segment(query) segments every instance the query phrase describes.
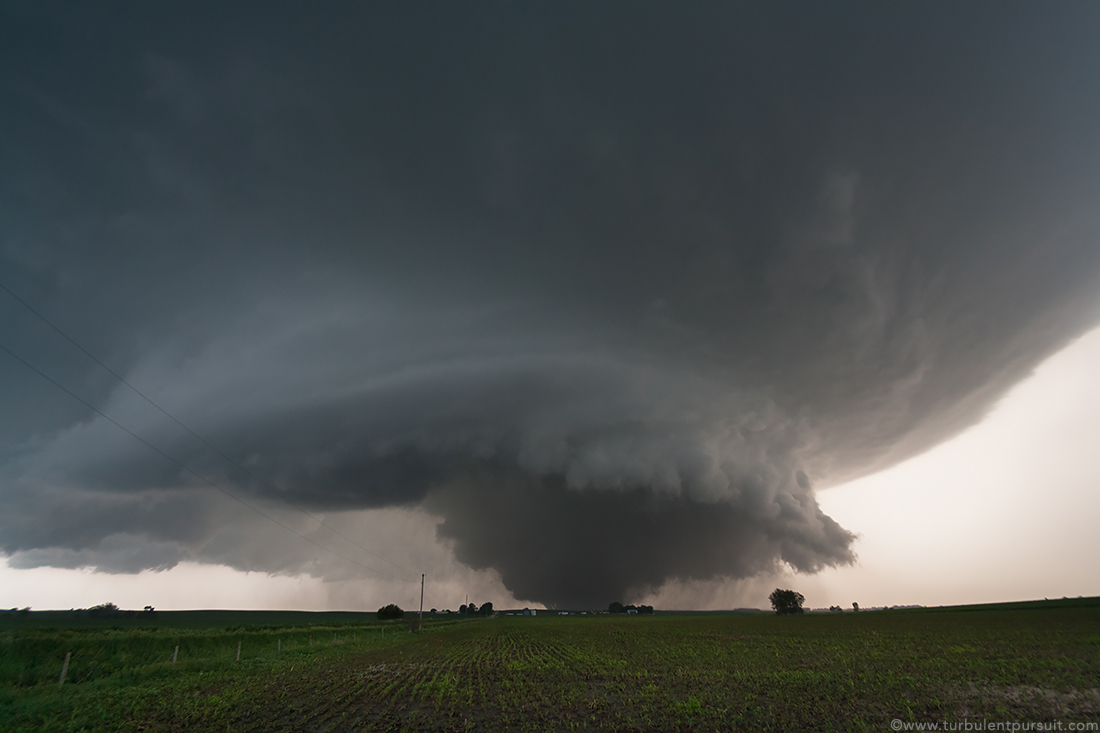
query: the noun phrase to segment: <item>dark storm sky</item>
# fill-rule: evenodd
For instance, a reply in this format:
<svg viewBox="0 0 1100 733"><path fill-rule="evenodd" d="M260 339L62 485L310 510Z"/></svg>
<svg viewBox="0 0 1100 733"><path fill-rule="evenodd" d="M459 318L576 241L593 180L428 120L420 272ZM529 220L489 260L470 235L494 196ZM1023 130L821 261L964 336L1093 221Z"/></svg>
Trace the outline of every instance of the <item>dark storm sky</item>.
<svg viewBox="0 0 1100 733"><path fill-rule="evenodd" d="M852 561L853 533L820 512L814 490L909 458L974 423L1037 363L1100 320L1100 6L1090 3L725 4L721 3L403 3L112 5L5 3L0 28L0 280L120 374L263 480L220 460L0 291L0 343L197 472L262 503L274 492L314 511L418 505L445 518L438 533L469 566L495 568L516 597L567 605L593 605L674 578L748 577L786 563L805 573ZM14 566L87 565L124 573L190 559L283 573L309 566L318 548L258 528L266 519L224 511L224 498L10 358L0 353L0 549Z"/></svg>

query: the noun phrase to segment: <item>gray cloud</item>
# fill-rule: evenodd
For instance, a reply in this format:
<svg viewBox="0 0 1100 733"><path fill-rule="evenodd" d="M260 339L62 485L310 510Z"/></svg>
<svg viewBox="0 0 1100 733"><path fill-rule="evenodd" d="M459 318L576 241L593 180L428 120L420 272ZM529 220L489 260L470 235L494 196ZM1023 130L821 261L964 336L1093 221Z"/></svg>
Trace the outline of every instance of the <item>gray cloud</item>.
<svg viewBox="0 0 1100 733"><path fill-rule="evenodd" d="M553 6L479 9L331 6L306 18L266 6L188 12L140 9L120 20L90 9L9 8L0 88L14 114L0 121L0 262L4 282L254 475L227 464L100 371L4 295L2 342L199 473L262 503L279 496L320 512L418 506L442 516L439 533L463 563L496 570L516 597L588 606L655 587L667 579L746 578L786 563L803 572L852 561L852 535L820 512L812 491L911 457L975 422L1040 360L1100 320L1098 71L1095 7L1069 4L1043 10L996 6L687 8L639 4L626 9ZM174 562L172 553L254 569L327 573L293 535L276 541L250 523L243 541L211 544L226 525L206 486L13 363L3 362L0 487L0 549L35 564L91 563L122 571Z"/></svg>

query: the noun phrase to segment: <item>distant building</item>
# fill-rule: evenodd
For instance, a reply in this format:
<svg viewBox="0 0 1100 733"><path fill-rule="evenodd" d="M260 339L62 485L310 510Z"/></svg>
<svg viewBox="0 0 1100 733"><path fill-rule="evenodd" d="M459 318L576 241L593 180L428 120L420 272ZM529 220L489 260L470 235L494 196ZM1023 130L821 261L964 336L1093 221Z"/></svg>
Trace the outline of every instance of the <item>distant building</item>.
<svg viewBox="0 0 1100 733"><path fill-rule="evenodd" d="M638 613L637 609L628 609L627 612L628 615L637 615Z"/></svg>
<svg viewBox="0 0 1100 733"><path fill-rule="evenodd" d="M534 609L525 608L523 611L523 615L526 616L536 616L538 612Z"/></svg>

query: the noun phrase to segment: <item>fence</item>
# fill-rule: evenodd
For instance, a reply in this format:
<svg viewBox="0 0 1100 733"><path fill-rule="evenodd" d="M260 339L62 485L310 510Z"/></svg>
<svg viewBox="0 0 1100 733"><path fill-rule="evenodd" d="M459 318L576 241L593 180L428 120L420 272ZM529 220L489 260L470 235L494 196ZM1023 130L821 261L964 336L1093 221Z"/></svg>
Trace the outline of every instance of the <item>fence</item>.
<svg viewBox="0 0 1100 733"><path fill-rule="evenodd" d="M329 651L334 647L376 645L411 633L403 623L337 627L245 628L202 630L123 628L69 630L53 629L12 631L0 634L0 686L26 687L42 684L74 684L102 678L124 670L155 669L164 666L219 663L232 664L292 657Z"/></svg>

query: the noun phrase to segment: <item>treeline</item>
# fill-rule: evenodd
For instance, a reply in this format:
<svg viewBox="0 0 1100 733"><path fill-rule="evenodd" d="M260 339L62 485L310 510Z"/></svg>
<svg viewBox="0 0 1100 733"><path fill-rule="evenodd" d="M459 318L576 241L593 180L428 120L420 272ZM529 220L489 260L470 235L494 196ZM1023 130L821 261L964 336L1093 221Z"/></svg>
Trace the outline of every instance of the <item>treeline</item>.
<svg viewBox="0 0 1100 733"><path fill-rule="evenodd" d="M88 608L72 609L66 613L93 619L114 619L119 620L156 618L155 607L147 606L141 611L120 609L116 604L108 602ZM31 611L30 606L21 609L13 608L7 611L0 611L4 616L28 616Z"/></svg>
<svg viewBox="0 0 1100 733"><path fill-rule="evenodd" d="M486 616L491 616L494 611L492 602L487 602L479 607L476 603L469 604L465 604L459 607L458 613L467 616L479 615ZM403 618L405 611L395 604L389 604L380 608L377 613L380 620L391 620ZM428 613L434 615L438 613L437 609L433 608ZM450 611L444 611L445 615L451 613Z"/></svg>
<svg viewBox="0 0 1100 733"><path fill-rule="evenodd" d="M643 605L624 605L619 602L614 602L609 604L608 611L612 614L628 614L632 611L641 615L648 615L654 612L653 606Z"/></svg>

